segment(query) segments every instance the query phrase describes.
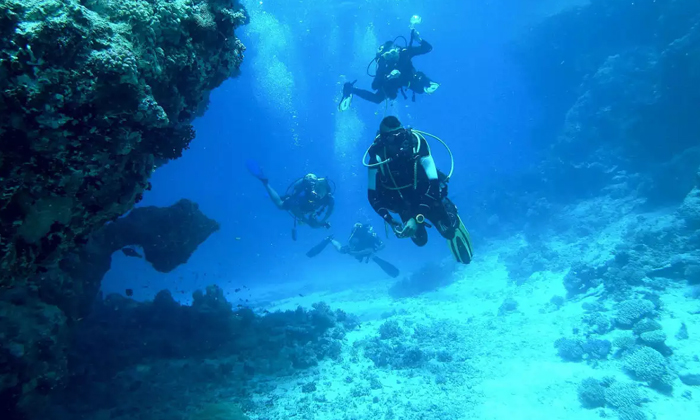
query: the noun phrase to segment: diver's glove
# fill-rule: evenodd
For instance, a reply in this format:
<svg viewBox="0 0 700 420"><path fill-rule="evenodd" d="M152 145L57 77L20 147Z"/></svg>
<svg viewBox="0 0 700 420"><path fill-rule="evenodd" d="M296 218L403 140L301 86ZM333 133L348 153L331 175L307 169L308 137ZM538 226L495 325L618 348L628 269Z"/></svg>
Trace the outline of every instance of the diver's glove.
<svg viewBox="0 0 700 420"><path fill-rule="evenodd" d="M343 98L348 97L352 94L354 93L354 84L358 81L356 80L352 82L346 82L343 87Z"/></svg>
<svg viewBox="0 0 700 420"><path fill-rule="evenodd" d="M405 225L401 228L394 228L395 233L398 238L406 238L413 237L417 230L418 223L415 218L411 218L411 219L407 221Z"/></svg>
<svg viewBox="0 0 700 420"><path fill-rule="evenodd" d="M420 44L423 41L419 33L419 32L414 29L412 29L411 38L419 42Z"/></svg>

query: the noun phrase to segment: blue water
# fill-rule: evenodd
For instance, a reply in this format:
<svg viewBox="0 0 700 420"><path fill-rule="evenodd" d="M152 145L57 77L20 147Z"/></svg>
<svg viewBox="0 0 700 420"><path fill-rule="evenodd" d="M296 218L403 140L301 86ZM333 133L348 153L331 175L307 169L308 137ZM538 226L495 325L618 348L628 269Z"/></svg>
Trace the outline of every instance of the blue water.
<svg viewBox="0 0 700 420"><path fill-rule="evenodd" d="M181 283L186 291L204 286L212 277L251 283L282 282L302 276L312 279L331 264L340 271L358 269L352 260L329 255L313 263L302 258L304 252L328 233L300 227L298 242L290 241L291 219L272 205L258 182L245 172L245 159L258 159L275 187L281 190L308 171L328 176L337 184L333 231L342 238L356 221L369 221L381 229L381 219L374 214L366 198L366 170L360 165L362 154L372 141L383 115L397 114L404 124L430 132L446 140L454 154L456 168L449 192L459 206L467 206L471 192L482 180L504 173L512 173L527 165L530 153L528 132L537 111L506 48L516 32L525 30L538 12L528 12L528 5L510 1L482 2L446 1L437 6L430 2L385 1L295 1L246 2L252 21L239 35L248 48L240 77L228 81L213 92L208 112L194 123L198 136L184 157L159 169L151 180L153 188L139 205L167 206L184 197L197 202L204 213L221 223L221 230L202 245L187 265L166 276L150 272L141 262L115 255L113 269L104 281L105 291L122 291L124 274L136 272L138 281L149 285L149 289L134 287L137 299L151 297L159 288ZM434 96L418 95L415 103L399 97L392 106L375 105L356 98L348 115L339 115L336 107L343 82L358 79L357 87L369 88L372 79L364 72L379 43L399 36L410 37L409 20L414 13L423 17L417 29L435 48L430 54L414 58L414 66L442 84ZM434 234L427 247L420 249L407 242L390 241L384 254L409 271L426 262L449 255L443 240ZM449 170L449 157L440 146L433 145L440 169ZM465 224L471 218L464 213Z"/></svg>
<svg viewBox="0 0 700 420"><path fill-rule="evenodd" d="M197 136L183 157L157 169L140 206L169 206L184 197L198 203L203 213L219 222L221 229L202 243L187 263L167 274L155 272L146 261L116 253L102 286L104 293L134 291L134 300L150 301L160 289L172 289L175 300L190 304L193 292L216 282L227 298L254 308L271 344L285 364L294 359L294 369L270 368L263 359L248 364L243 352L223 355L207 349L210 360L190 372L200 389L209 387L206 368L223 370L215 394L200 399L246 405L251 418L319 418L347 410L345 418L460 419L591 419L605 417L626 420L694 418L700 379L698 310L700 201L697 104L700 7L694 1L512 0L391 0L247 1L250 23L236 32L247 48L240 75L212 91L208 111L194 122ZM381 120L387 115L444 139L454 156L455 171L448 189L472 235L476 253L474 262L455 271L446 241L432 228L426 247L385 235L383 223L367 200L367 171L361 159L374 138ZM337 111L343 84L357 80L356 87L369 88L372 81L365 71L378 46L399 36L410 37L409 19L415 14L423 18L416 28L434 51L413 59L414 66L442 85L436 93L374 105L356 96L347 112ZM278 193L309 172L334 181L336 205L329 230L299 226L293 241L291 216L275 207L259 181L245 168L247 160L257 160ZM362 326L351 324L335 343L339 358L328 357L322 337L318 359L300 368L296 362L308 352L302 338L280 351L276 319L295 337L299 325L318 318L305 312L265 315L267 310L293 309L324 299L331 307L359 313ZM355 222L372 223L387 247L378 255L397 266L405 276L397 284L373 264L361 264L331 248L310 260L305 253L331 233L343 244ZM228 308L209 311L219 289L211 289L198 310L180 312L219 325L207 315L225 313L222 331L194 330L204 337L220 336L255 353L255 346L226 329L226 322L245 332ZM449 154L429 138L439 169L449 171ZM176 369L180 360L165 350L161 370ZM159 377L158 372L139 367L132 372L134 378ZM187 342L185 355L196 361L198 343ZM244 399L229 390L241 377ZM162 331L150 324L156 344ZM560 12L591 4L574 14ZM147 309L160 314L162 302Z"/></svg>

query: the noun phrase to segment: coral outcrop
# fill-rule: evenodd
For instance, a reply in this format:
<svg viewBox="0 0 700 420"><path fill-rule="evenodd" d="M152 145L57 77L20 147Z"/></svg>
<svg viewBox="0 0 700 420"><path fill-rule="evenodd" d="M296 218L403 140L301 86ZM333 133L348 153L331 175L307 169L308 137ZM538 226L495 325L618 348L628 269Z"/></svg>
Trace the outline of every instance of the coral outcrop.
<svg viewBox="0 0 700 420"><path fill-rule="evenodd" d="M231 396L241 400L257 386L260 377L290 374L296 370L315 366L322 358L339 358L343 336L358 325L355 318L339 310L333 311L324 303L313 304L313 309L257 314L248 308L235 308L224 296L223 290L215 285L194 293L192 306L183 306L174 301L169 291L160 291L152 302L139 303L119 295L111 295L96 304L95 309L80 325L70 352L71 377L65 392L56 395L56 403L65 410L65 418L75 418L80 413L108 412L111 419L129 419L138 412L143 416L149 413L155 417L157 410L166 410L156 417L174 419L205 418L186 412L193 407L200 407L197 412L208 411L218 398L207 391L217 384L230 388Z"/></svg>
<svg viewBox="0 0 700 420"><path fill-rule="evenodd" d="M696 141L700 126L693 110L700 99L698 92L687 87L699 84L700 4L693 0L636 3L617 1L593 0L584 5L552 16L519 40L516 54L543 109L542 129L533 136L550 157L543 168L550 190L560 196L577 197L595 193L614 184L639 188L653 203L681 200L694 181L692 175L700 157Z"/></svg>
<svg viewBox="0 0 700 420"><path fill-rule="evenodd" d="M94 234L85 246L61 260L57 267L39 275L40 289L34 290L24 287L12 288L0 294L0 360L5 368L0 373L0 402L9 407L18 404L21 408L42 406L41 402L55 390L63 386L68 375L68 357L70 333L76 325L83 327L78 321L89 314L103 277L110 267L112 253L127 245L140 245L145 251L145 257L158 271L167 272L186 262L198 245L219 228L218 223L202 214L194 202L181 200L168 208L144 207L136 209L128 215L109 224Z"/></svg>
<svg viewBox="0 0 700 420"><path fill-rule="evenodd" d="M0 128L0 284L6 287L21 283L41 266L50 266L83 241L94 230L125 213L138 201L156 164L180 156L195 135L190 122L206 109L210 91L238 71L245 49L233 31L247 20L241 6L229 0L162 1L158 0L97 0L39 1L1 0L0 5Z"/></svg>
<svg viewBox="0 0 700 420"><path fill-rule="evenodd" d="M48 396L61 387L65 378L67 339L73 326L83 317L99 286L99 281L109 265L110 246L130 242L142 245L155 268L164 272L187 260L187 256L213 231L205 226L201 233L185 232L190 241L184 247L141 240L149 231L131 230L128 238L109 231L138 217L141 212L105 228L101 237L92 233L128 212L150 186L147 180L156 166L181 155L195 135L190 122L206 110L210 91L238 72L245 48L233 32L248 19L237 0L0 0L0 209L0 311L2 318L0 333L0 401L4 418L13 418L39 409ZM170 229L166 220L152 226L154 230ZM107 236L116 242L104 243Z"/></svg>

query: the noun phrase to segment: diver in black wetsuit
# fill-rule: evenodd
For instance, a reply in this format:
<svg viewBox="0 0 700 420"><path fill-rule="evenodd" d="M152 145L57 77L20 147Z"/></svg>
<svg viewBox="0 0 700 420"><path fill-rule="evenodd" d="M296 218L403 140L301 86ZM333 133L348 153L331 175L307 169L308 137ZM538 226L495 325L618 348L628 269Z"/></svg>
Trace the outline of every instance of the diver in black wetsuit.
<svg viewBox="0 0 700 420"><path fill-rule="evenodd" d="M353 87L356 81L345 83L343 90L343 97L339 106L341 111L348 109L353 95L377 104L388 98L394 100L400 91L406 99L405 89L411 89L413 93L413 100L415 100L415 94L432 93L440 86L423 73L416 70L413 65L412 60L415 56L426 54L432 51L432 46L426 41L422 39L417 31L411 30L411 42L404 48L397 45L392 41L388 41L379 48L376 57L372 62L376 61L377 67L372 86L374 92ZM419 46L412 46L414 40L419 41Z"/></svg>
<svg viewBox="0 0 700 420"><path fill-rule="evenodd" d="M374 255L384 248L384 244L374 231L370 224L355 223L347 242L347 245L343 245L338 241L334 239L332 235L326 238L307 252L308 257L314 257L321 253L330 242L339 253L352 256L361 262L366 262L373 261L387 274L392 277L397 277L400 273L399 269L392 264Z"/></svg>
<svg viewBox="0 0 700 420"><path fill-rule="evenodd" d="M468 264L471 260L473 252L470 237L458 214L457 207L447 196L447 188L448 176L439 171L431 154L430 146L420 132L404 128L396 117L391 116L383 119L381 123L379 133L366 153L369 157L369 163L364 164L369 168L368 198L372 207L393 229L398 238L410 237L416 245L423 246L429 241L426 228L434 225L443 237L447 239L451 251L458 262ZM403 223L398 223L389 212L397 213Z"/></svg>
<svg viewBox="0 0 700 420"><path fill-rule="evenodd" d="M310 173L299 179L289 186L285 194L280 196L276 190L270 185L267 177L257 163L251 160L246 163L250 173L261 181L273 203L280 209L289 212L294 219L294 226L292 230L292 238L296 241L296 223L307 225L312 228L331 228L328 220L333 212L335 203L329 180Z"/></svg>
<svg viewBox="0 0 700 420"><path fill-rule="evenodd" d="M338 252L351 255L360 261L368 262L372 255L384 248L384 244L374 231L372 226L368 224L356 223L353 227L346 246L336 240L331 238L331 242Z"/></svg>

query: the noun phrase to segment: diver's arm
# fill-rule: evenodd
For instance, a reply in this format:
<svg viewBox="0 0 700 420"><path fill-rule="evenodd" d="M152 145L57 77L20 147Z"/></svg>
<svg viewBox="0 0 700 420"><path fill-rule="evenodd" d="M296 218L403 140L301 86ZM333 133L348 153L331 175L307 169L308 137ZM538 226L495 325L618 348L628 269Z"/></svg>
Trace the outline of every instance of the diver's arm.
<svg viewBox="0 0 700 420"><path fill-rule="evenodd" d="M386 97L383 90L380 85L380 87L374 88L375 84L373 82L373 89L377 90L377 92L371 92L367 90L356 88L352 88L352 93L365 100L378 104L382 102Z"/></svg>
<svg viewBox="0 0 700 420"><path fill-rule="evenodd" d="M327 199L326 210L324 215L320 222L323 225L325 225L327 221L330 217L332 214L334 210L334 199L333 197L329 195Z"/></svg>
<svg viewBox="0 0 700 420"><path fill-rule="evenodd" d="M375 232L373 235L374 245L374 251L377 252L383 249L384 249L385 246L382 240L378 238L378 237Z"/></svg>
<svg viewBox="0 0 700 420"><path fill-rule="evenodd" d="M377 184L378 170L370 167L368 170L369 175L368 180L368 199L375 212L386 222L393 226L399 224L393 218L386 207L385 208L381 202L381 198L377 189Z"/></svg>
<svg viewBox="0 0 700 420"><path fill-rule="evenodd" d="M428 183L428 188L421 202L426 204L440 200L440 183L435 162L432 156L428 155L420 158L421 165L427 176L429 184Z"/></svg>
<svg viewBox="0 0 700 420"><path fill-rule="evenodd" d="M292 196L297 196L303 189L304 179L303 177L295 181L295 182L292 187Z"/></svg>
<svg viewBox="0 0 700 420"><path fill-rule="evenodd" d="M420 37L419 32L413 32L412 37L419 42L419 46L415 47L411 45L408 49L409 54L411 58L420 55L426 54L432 51L432 45Z"/></svg>

